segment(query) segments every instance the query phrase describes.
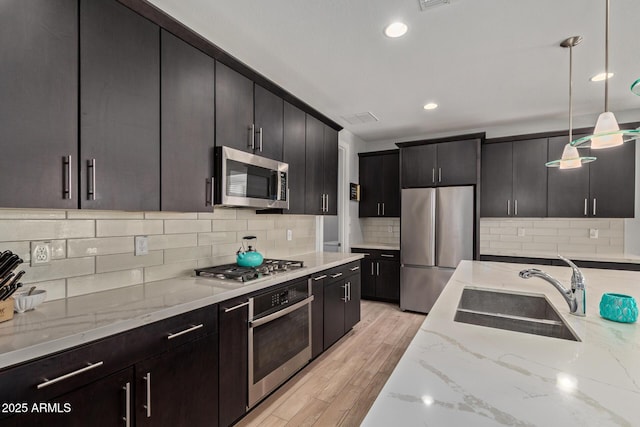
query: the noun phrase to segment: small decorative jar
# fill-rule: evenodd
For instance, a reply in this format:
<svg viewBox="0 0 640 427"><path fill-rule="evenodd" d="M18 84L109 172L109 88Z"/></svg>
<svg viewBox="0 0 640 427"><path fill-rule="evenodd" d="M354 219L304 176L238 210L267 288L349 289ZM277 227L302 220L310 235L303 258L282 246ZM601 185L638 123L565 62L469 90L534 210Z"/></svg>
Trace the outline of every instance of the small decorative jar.
<svg viewBox="0 0 640 427"><path fill-rule="evenodd" d="M604 293L599 306L601 316L606 319L618 322L627 323L632 323L636 321L638 317L638 307L635 300L632 296L612 293Z"/></svg>

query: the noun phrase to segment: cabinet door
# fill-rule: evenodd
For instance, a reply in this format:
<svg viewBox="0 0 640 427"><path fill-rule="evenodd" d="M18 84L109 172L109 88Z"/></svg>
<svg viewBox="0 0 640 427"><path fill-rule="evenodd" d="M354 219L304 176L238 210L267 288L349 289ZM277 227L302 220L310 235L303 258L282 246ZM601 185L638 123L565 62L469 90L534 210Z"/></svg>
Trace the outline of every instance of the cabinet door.
<svg viewBox="0 0 640 427"><path fill-rule="evenodd" d="M561 217L580 218L588 215L589 191L589 164L579 168L561 170L558 168L548 168L547 199L547 212L549 217ZM549 138L548 144L548 154L547 161L557 160L561 158L565 146L568 142L568 136L561 136ZM579 152L583 157L589 154L589 149L580 149ZM576 135L576 139L584 135Z"/></svg>
<svg viewBox="0 0 640 427"><path fill-rule="evenodd" d="M221 303L219 313L219 347L220 351L219 390L219 425L224 426L230 425L245 414L247 405L248 371L248 306L244 305L247 301L247 297L243 297Z"/></svg>
<svg viewBox="0 0 640 427"><path fill-rule="evenodd" d="M376 278L376 297L387 300L399 302L400 289L399 285L400 279L400 264L398 261L378 260L377 265L378 274Z"/></svg>
<svg viewBox="0 0 640 427"><path fill-rule="evenodd" d="M383 181L382 185L383 203L382 216L389 217L400 217L400 183L399 185L400 175L399 152L383 155L382 158L382 173Z"/></svg>
<svg viewBox="0 0 640 427"><path fill-rule="evenodd" d="M161 162L161 210L198 212L212 210L212 195L211 180L213 172L213 151L215 135L214 117L215 60L192 46L163 30L161 34L161 94L162 98L161 115Z"/></svg>
<svg viewBox="0 0 640 427"><path fill-rule="evenodd" d="M36 207L57 208L77 208L77 116L78 76L77 55L78 43L77 4L76 0L62 0L54 2L50 0L7 0L2 2L0 17L0 112L0 145L2 152L0 159L0 180L3 189L0 193L0 206L28 208ZM64 163L71 155L71 163Z"/></svg>
<svg viewBox="0 0 640 427"><path fill-rule="evenodd" d="M512 197L512 184L513 180L512 161L512 143L495 143L482 145L481 152L481 217L506 217L513 214Z"/></svg>
<svg viewBox="0 0 640 427"><path fill-rule="evenodd" d="M345 317L345 298L346 292L345 290L346 284L344 280L338 280L325 284L324 293L324 348L326 349L340 339L344 335Z"/></svg>
<svg viewBox="0 0 640 427"><path fill-rule="evenodd" d="M634 218L635 188L635 175L636 143L630 142L618 147L596 150L591 149L591 155L597 157L596 161L589 164L590 174L590 193L591 199L589 209L592 216L607 218Z"/></svg>
<svg viewBox="0 0 640 427"><path fill-rule="evenodd" d="M325 274L322 272L311 276L312 292L314 299L312 303L312 358L314 358L321 354L324 350L324 279L321 277Z"/></svg>
<svg viewBox="0 0 640 427"><path fill-rule="evenodd" d="M519 141L513 141L513 215L520 217L547 217L547 168L545 164L547 160L548 152L547 138Z"/></svg>
<svg viewBox="0 0 640 427"><path fill-rule="evenodd" d="M344 318L344 330L343 334L352 329L354 325L360 321L361 313L360 305L361 303L361 274L354 274L345 279L347 282L348 289L347 296L347 300L344 306L345 313Z"/></svg>
<svg viewBox="0 0 640 427"><path fill-rule="evenodd" d="M216 71L215 87L216 97L215 103L216 117L216 146L226 146L252 153L256 140L256 136L254 124L253 82L220 62L216 62Z"/></svg>
<svg viewBox="0 0 640 427"><path fill-rule="evenodd" d="M375 156L361 156L359 159L359 178L361 197L359 204L359 217L376 217L381 215L381 204L383 200L384 185L383 156L377 155Z"/></svg>
<svg viewBox="0 0 640 427"><path fill-rule="evenodd" d="M50 401L48 405L56 405L58 413L39 413L32 411L27 414L15 416L7 420L2 420L2 425L9 427L15 426L44 427L83 427L87 426L104 427L110 427L124 425L128 413L130 425L133 425L133 412L134 408L133 395L133 368L129 368L96 381L67 394L61 396Z"/></svg>
<svg viewBox="0 0 640 427"><path fill-rule="evenodd" d="M401 182L402 188L431 187L436 185L437 176L436 151L436 144L428 144L424 145L401 148Z"/></svg>
<svg viewBox="0 0 640 427"><path fill-rule="evenodd" d="M160 169L159 34L159 27L117 2L110 0L87 0L81 2L80 13L80 94L81 192L80 203L82 208L133 210L158 210L160 206Z"/></svg>
<svg viewBox="0 0 640 427"><path fill-rule="evenodd" d="M284 102L284 136L283 161L289 165L289 210L284 212L294 214L305 214L305 208L305 140L306 118L304 112L291 104Z"/></svg>
<svg viewBox="0 0 640 427"><path fill-rule="evenodd" d="M334 129L328 126L324 125L324 142L323 146L324 158L324 172L323 191L326 196L326 209L325 214L330 215L337 215L338 194L338 132Z"/></svg>
<svg viewBox="0 0 640 427"><path fill-rule="evenodd" d="M209 426L218 419L218 337L216 333L182 345L157 356L139 363L135 365L136 381L136 426L155 426L159 425L174 426Z"/></svg>
<svg viewBox="0 0 640 427"><path fill-rule="evenodd" d="M282 161L283 155L283 99L256 84L254 87L254 98L256 137L256 143L255 154L275 160Z"/></svg>
<svg viewBox="0 0 640 427"><path fill-rule="evenodd" d="M305 166L305 213L312 215L323 215L323 203L324 157L324 125L318 120L311 116L306 115L306 143Z"/></svg>
<svg viewBox="0 0 640 427"><path fill-rule="evenodd" d="M478 146L479 142L476 138L471 140L455 141L437 144L437 164L436 177L437 185L467 185L476 184L477 179Z"/></svg>
<svg viewBox="0 0 640 427"><path fill-rule="evenodd" d="M362 269L361 276L361 294L362 298L367 299L371 298L375 299L376 295L376 261L366 256L365 258L361 260Z"/></svg>

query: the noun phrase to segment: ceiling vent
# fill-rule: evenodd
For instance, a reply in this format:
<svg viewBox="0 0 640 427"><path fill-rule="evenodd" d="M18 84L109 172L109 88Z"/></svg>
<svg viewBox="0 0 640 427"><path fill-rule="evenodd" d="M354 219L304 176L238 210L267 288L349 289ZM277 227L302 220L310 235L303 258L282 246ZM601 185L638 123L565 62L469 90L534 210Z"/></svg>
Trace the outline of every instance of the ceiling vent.
<svg viewBox="0 0 640 427"><path fill-rule="evenodd" d="M380 121L373 113L369 112L361 112L363 113L358 113L350 115L340 116L349 123L353 125L360 124L375 122Z"/></svg>
<svg viewBox="0 0 640 427"><path fill-rule="evenodd" d="M444 4L448 4L452 1L450 0L419 0L419 4L422 11L424 11L432 7Z"/></svg>

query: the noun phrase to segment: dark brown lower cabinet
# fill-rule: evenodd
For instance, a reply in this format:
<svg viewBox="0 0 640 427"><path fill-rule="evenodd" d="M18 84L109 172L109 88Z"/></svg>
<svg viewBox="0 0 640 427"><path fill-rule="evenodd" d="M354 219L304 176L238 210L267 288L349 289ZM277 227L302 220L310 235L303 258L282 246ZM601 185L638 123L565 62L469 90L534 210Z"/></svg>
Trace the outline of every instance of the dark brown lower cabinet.
<svg viewBox="0 0 640 427"><path fill-rule="evenodd" d="M399 251L395 250L368 250L353 248L352 253L362 253L366 256L362 261L362 271L361 276L362 284L361 288L362 294L362 298L367 299L378 300L399 303L400 285L400 272Z"/></svg>
<svg viewBox="0 0 640 427"><path fill-rule="evenodd" d="M165 353L139 363L135 365L136 383L136 427L161 425L193 427L215 425L218 419L218 335L210 335L182 345Z"/></svg>
<svg viewBox="0 0 640 427"><path fill-rule="evenodd" d="M324 339L323 335L324 327L323 323L324 323L324 282L326 275L319 273L310 277L312 285L312 292L314 299L312 303L312 358L314 358L321 354L324 350Z"/></svg>
<svg viewBox="0 0 640 427"><path fill-rule="evenodd" d="M332 345L348 332L360 319L361 283L359 270L350 271L354 266L350 265L350 267L331 275L326 279L324 289L324 348L326 349ZM339 276L335 277L338 273L344 273Z"/></svg>

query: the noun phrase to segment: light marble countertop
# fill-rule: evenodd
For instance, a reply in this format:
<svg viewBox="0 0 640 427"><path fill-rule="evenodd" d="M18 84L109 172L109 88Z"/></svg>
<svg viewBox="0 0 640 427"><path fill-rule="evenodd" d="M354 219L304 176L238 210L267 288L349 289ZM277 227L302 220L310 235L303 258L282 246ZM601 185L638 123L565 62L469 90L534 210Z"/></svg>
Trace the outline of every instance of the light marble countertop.
<svg viewBox="0 0 640 427"><path fill-rule="evenodd" d="M368 249L391 250L400 250L400 246L398 245L387 244L379 243L362 243L358 244L351 244L351 248Z"/></svg>
<svg viewBox="0 0 640 427"><path fill-rule="evenodd" d="M563 426L636 426L640 424L640 325L611 322L599 316L599 301L604 291L628 294L640 301L640 272L593 269L582 269L587 282L587 317L572 316L560 293L547 282L534 278L528 280L520 279L517 273L526 265L504 263L463 261L458 267L365 418L362 426ZM467 286L545 294L582 341L576 342L455 322L453 318L462 290ZM544 270L569 287L571 271L568 267L543 266Z"/></svg>
<svg viewBox="0 0 640 427"><path fill-rule="evenodd" d="M187 276L132 286L44 303L32 311L14 315L12 320L0 323L0 369L63 350L190 311L263 289L290 280L305 276L363 258L363 254L328 253L320 252L293 257L304 262L305 268L258 279L245 283L231 283L219 279Z"/></svg>
<svg viewBox="0 0 640 427"><path fill-rule="evenodd" d="M571 253L564 253L563 251L562 255L572 260L591 261L605 262L622 263L636 263L640 264L640 255L626 254L605 254ZM481 255L507 256L518 257L527 257L536 258L557 259L557 253L553 252L515 252L507 250L493 249L481 249Z"/></svg>

